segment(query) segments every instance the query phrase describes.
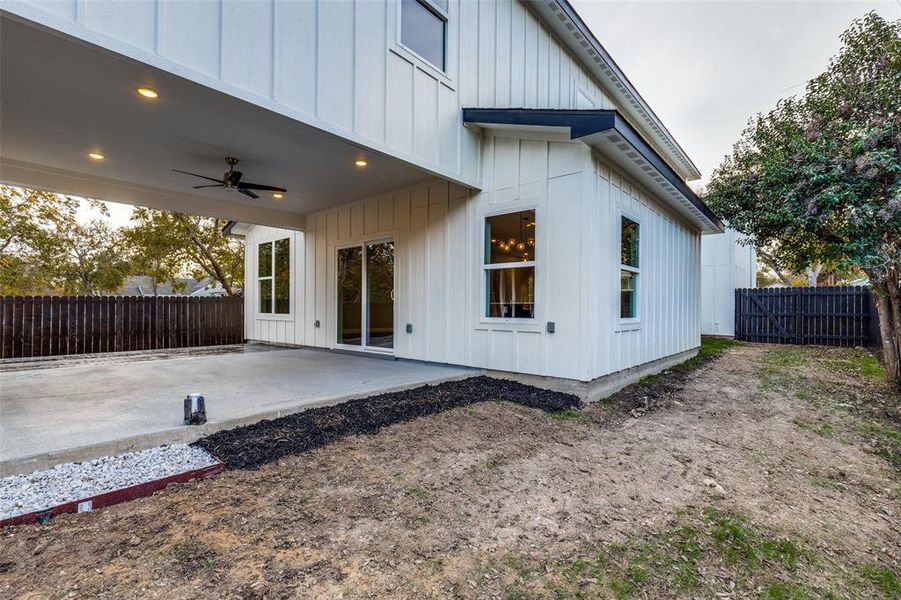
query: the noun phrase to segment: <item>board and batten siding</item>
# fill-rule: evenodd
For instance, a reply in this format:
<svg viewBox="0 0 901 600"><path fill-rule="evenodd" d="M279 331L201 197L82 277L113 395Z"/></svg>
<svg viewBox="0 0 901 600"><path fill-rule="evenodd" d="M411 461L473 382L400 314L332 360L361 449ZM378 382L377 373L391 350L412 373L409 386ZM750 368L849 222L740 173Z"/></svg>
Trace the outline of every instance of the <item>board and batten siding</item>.
<svg viewBox="0 0 901 600"><path fill-rule="evenodd" d="M597 322L591 345L593 377L622 370L696 348L700 345L700 233L631 179L595 155L591 174L595 209L598 213L597 243L600 265L594 272L597 278L592 288L599 311L593 312ZM620 226L622 215L640 223L638 302L638 322L632 325L619 320Z"/></svg>
<svg viewBox="0 0 901 600"><path fill-rule="evenodd" d="M438 72L399 44L399 0L320 0L316 1L250 0L167 1L147 0L5 0L3 9L51 28L338 135L359 144L407 160L445 178L478 188L481 168L478 163L480 135L461 126L461 107L616 108L597 82L533 13L519 0L449 0L447 73Z"/></svg>
<svg viewBox="0 0 901 600"><path fill-rule="evenodd" d="M740 288L752 288L756 286L756 253L753 245L741 244L742 238L735 230L727 227L723 233L703 236L701 251L701 333L708 335L735 336L735 289Z"/></svg>
<svg viewBox="0 0 901 600"><path fill-rule="evenodd" d="M245 308L244 312L245 328L245 338L277 344L294 345L303 345L303 339L297 335L298 316L302 314L305 300L303 282L299 275L298 267L304 263L304 242L303 234L297 231L264 226L253 226L245 236L245 271L244 294ZM291 297L290 302L290 315L260 314L259 309L258 255L260 243L271 242L286 238L290 240Z"/></svg>
<svg viewBox="0 0 901 600"><path fill-rule="evenodd" d="M561 138L536 140L485 134L482 145L484 189L477 193L440 179L311 215L305 233L256 227L248 235L248 339L330 348L336 339L336 250L344 245L391 237L396 243L395 353L398 357L581 380L588 380L699 346L698 325L699 235L616 169L594 156L586 145ZM484 319L483 229L485 215L535 208L536 212L536 319L532 321ZM292 249L294 286L293 312L290 318L261 319L256 316L256 243L290 235L296 241ZM619 323L619 225L622 212L641 222L640 324L623 327ZM546 333L547 321L555 322L555 334ZM412 333L404 333L406 323L413 325Z"/></svg>

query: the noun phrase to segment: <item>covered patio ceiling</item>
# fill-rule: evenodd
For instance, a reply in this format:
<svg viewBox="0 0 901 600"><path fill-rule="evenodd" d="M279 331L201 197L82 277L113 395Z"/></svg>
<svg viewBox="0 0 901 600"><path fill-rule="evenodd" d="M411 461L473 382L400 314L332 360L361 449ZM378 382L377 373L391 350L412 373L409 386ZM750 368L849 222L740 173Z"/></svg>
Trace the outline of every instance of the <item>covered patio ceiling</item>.
<svg viewBox="0 0 901 600"><path fill-rule="evenodd" d="M43 189L80 196L274 226L303 229L305 214L423 181L434 176L403 161L348 142L342 138L150 66L0 13L0 181L6 184ZM191 187L208 182L172 172L174 168L220 178L226 169L225 156L238 157L245 181L287 188L284 199L275 200L270 193L261 192L258 201L224 188L195 190ZM149 101L135 92L142 85L158 91L159 97ZM359 158L369 162L365 169L354 165ZM104 160L90 159L91 151L104 155Z"/></svg>

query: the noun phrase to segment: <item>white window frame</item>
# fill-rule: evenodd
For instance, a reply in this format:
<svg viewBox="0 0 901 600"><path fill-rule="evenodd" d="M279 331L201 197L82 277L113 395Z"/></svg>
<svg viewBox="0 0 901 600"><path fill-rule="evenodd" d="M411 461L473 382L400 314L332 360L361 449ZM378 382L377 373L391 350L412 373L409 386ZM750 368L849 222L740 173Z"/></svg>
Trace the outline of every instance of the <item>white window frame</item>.
<svg viewBox="0 0 901 600"><path fill-rule="evenodd" d="M280 319L289 320L293 318L294 306L294 291L293 287L294 277L294 271L293 240L291 235L257 242L255 249L255 268L257 272L257 286L255 302L258 317L264 319L278 320ZM285 313L275 313L275 242L288 239L289 267L289 290L288 305L289 311ZM259 272L259 247L264 244L268 244L272 247L271 260L271 276L261 276ZM261 307L260 291L263 281L268 281L272 295L272 312L262 312Z"/></svg>
<svg viewBox="0 0 901 600"><path fill-rule="evenodd" d="M482 213L482 220L480 241L481 265L480 273L481 277L480 294L480 323L534 324L538 322L539 276L540 271L535 260L528 261L501 263L486 263L487 220L491 217L523 212L531 210L535 212L535 229L534 233L536 254L541 240L540 235L541 221L538 206L533 204L519 207L507 207L494 211ZM492 270L501 270L525 267L534 267L534 300L533 317L488 317L488 307L486 303L488 299L488 272Z"/></svg>
<svg viewBox="0 0 901 600"><path fill-rule="evenodd" d="M618 221L617 252L619 267L616 274L618 283L617 292L617 304L616 308L620 326L620 330L637 329L641 322L640 304L642 279L641 270L643 253L642 244L643 237L641 219L636 215L623 211ZM635 223L638 227L639 238L638 243L638 249L639 267L635 267L621 263L621 250L623 229L622 223L623 217ZM634 282L635 312L635 317L621 317L622 300L621 275L620 271L627 271L635 274Z"/></svg>
<svg viewBox="0 0 901 600"><path fill-rule="evenodd" d="M450 88L454 90L452 72L452 54L451 35L456 30L451 28L452 18L451 12L454 8L454 0L448 0L448 10L445 11L431 0L412 0L418 2L444 21L444 64L443 68L433 63L402 42L402 0L396 0L396 30L394 51L421 69L434 77Z"/></svg>

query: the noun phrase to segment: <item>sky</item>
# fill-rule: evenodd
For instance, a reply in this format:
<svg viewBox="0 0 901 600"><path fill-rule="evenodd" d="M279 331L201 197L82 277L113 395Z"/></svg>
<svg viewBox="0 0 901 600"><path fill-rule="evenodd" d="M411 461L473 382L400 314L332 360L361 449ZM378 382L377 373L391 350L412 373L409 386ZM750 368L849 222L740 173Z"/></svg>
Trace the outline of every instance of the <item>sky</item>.
<svg viewBox="0 0 901 600"><path fill-rule="evenodd" d="M840 36L853 20L874 9L886 19L901 19L901 0L869 1L836 1L814 0L803 2L719 0L715 1L571 0L581 16L704 175L694 186L707 182L713 170L729 152L751 115L771 109L780 98L804 92L805 83L828 67L828 60L840 49ZM127 225L132 211L129 205L108 203L112 226ZM99 216L87 209L81 214L84 221Z"/></svg>
<svg viewBox="0 0 901 600"><path fill-rule="evenodd" d="M816 1L796 2L719 0L715 2L571 0L577 11L703 174L700 184L706 183L715 168L729 152L752 115L772 109L780 98L804 92L806 82L826 69L830 58L840 49L840 36L853 20L874 9L887 20L901 19L901 0L871 1Z"/></svg>

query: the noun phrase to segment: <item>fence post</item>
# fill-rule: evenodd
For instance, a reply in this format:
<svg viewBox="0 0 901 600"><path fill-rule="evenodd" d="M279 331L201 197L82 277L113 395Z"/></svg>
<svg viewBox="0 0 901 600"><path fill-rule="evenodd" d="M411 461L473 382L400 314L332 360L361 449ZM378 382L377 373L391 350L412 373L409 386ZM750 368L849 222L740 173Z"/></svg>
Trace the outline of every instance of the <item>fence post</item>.
<svg viewBox="0 0 901 600"><path fill-rule="evenodd" d="M872 348L881 346L881 336L878 311L876 307L876 300L874 291L871 288L866 296L866 307L868 314L868 327L867 331L868 337L867 343L868 347Z"/></svg>

